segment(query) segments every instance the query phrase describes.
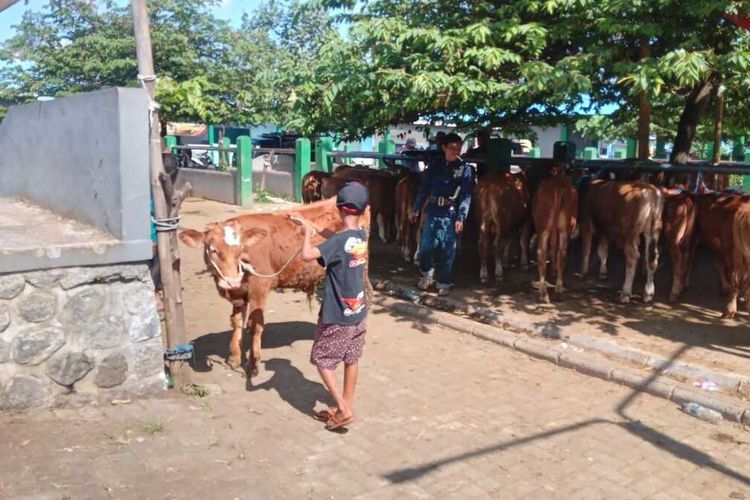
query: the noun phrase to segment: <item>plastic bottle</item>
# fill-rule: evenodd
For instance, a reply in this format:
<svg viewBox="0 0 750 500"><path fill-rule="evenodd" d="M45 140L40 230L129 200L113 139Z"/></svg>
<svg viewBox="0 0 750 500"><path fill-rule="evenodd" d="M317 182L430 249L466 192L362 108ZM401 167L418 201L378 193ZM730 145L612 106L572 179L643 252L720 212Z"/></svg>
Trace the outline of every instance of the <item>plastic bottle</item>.
<svg viewBox="0 0 750 500"><path fill-rule="evenodd" d="M712 423L717 424L723 420L722 414L719 412L693 402L683 404L682 409L685 413L705 421Z"/></svg>

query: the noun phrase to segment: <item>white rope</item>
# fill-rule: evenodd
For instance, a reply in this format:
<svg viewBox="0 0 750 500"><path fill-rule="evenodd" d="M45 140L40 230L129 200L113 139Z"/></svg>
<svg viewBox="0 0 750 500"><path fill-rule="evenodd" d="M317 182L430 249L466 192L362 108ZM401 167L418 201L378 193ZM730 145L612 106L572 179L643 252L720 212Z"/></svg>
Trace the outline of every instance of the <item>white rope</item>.
<svg viewBox="0 0 750 500"><path fill-rule="evenodd" d="M271 279L276 277L282 273L300 254L302 250L300 249L288 259L286 263L276 272L272 274L262 274L256 271L252 264L243 261L241 264L241 268L245 271L256 277L266 279Z"/></svg>
<svg viewBox="0 0 750 500"><path fill-rule="evenodd" d="M138 74L137 79L141 82L142 86L146 92L147 97L149 102L148 106L149 112L149 121L152 128L153 126L153 113L160 109L160 105L153 99L151 97L146 86L146 83L156 81L157 77L154 75L146 75Z"/></svg>
<svg viewBox="0 0 750 500"><path fill-rule="evenodd" d="M151 217L151 221L154 225L157 232L173 231L179 228L179 224L181 220L181 216L178 216L170 218L158 219Z"/></svg>

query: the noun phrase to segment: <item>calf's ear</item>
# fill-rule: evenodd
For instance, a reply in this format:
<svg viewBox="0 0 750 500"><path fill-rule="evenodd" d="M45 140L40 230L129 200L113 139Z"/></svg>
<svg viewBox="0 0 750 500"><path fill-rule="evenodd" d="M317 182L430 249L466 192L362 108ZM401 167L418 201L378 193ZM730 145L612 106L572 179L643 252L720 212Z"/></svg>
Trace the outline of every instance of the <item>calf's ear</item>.
<svg viewBox="0 0 750 500"><path fill-rule="evenodd" d="M267 231L262 229L254 228L243 231L242 236L242 244L245 249L249 248L258 244L261 240L267 236Z"/></svg>
<svg viewBox="0 0 750 500"><path fill-rule="evenodd" d="M179 239L185 244L191 247L196 247L203 244L204 240L204 234L196 230L192 229L188 229L183 231L179 235Z"/></svg>

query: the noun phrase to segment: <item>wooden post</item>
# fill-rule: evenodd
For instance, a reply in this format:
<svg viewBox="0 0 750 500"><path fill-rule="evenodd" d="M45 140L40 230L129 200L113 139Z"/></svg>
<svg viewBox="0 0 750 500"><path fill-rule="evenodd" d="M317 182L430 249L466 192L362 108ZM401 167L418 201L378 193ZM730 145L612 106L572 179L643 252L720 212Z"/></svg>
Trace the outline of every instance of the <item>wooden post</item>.
<svg viewBox="0 0 750 500"><path fill-rule="evenodd" d="M309 139L305 138L298 138L295 143L295 161L294 178L295 200L302 203L302 180L307 173L310 172L311 166L311 144ZM320 170L319 165L317 170Z"/></svg>
<svg viewBox="0 0 750 500"><path fill-rule="evenodd" d="M246 136L241 136L237 138L236 147L237 162L236 183L236 201L239 206L246 207L251 206L253 202L252 197L253 190L252 177L252 142L250 137Z"/></svg>
<svg viewBox="0 0 750 500"><path fill-rule="evenodd" d="M168 207L168 202L162 181L167 177L164 171L161 149L160 122L155 104L156 82L154 71L146 0L132 0L131 5L136 43L139 76L148 94L150 104L150 162L151 184L154 201L155 219L166 219L174 216L179 209L180 197L172 197L169 201L174 207L172 211ZM180 274L179 270L180 262L176 231L158 231L157 240L162 282L164 293L167 348L173 348L186 341ZM170 362L170 373L176 387L181 387L190 381L188 366L182 361Z"/></svg>

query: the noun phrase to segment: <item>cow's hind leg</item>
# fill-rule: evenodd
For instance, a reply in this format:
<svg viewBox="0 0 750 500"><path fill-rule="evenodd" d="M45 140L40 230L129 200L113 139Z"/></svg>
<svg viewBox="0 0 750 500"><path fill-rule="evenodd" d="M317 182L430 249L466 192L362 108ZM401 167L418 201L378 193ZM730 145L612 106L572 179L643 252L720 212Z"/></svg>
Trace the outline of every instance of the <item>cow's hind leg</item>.
<svg viewBox="0 0 750 500"><path fill-rule="evenodd" d="M582 279L588 273L590 264L590 256L593 239L593 227L590 221L583 220L581 224L580 233L582 244L582 254L581 275Z"/></svg>
<svg viewBox="0 0 750 500"><path fill-rule="evenodd" d="M685 251L681 248L679 244L670 241L668 244L669 246L669 251L672 263L672 275L673 273L672 287L669 298L669 302L677 302L682 291L683 290L684 278L686 274L686 266L687 256Z"/></svg>
<svg viewBox="0 0 750 500"><path fill-rule="evenodd" d="M559 233L558 245L556 259L556 268L557 272L555 289L555 293L559 296L564 292L563 279L565 272L568 248L568 244L570 237L569 233L562 229Z"/></svg>
<svg viewBox="0 0 750 500"><path fill-rule="evenodd" d="M608 276L607 267L608 256L609 242L608 238L603 235L600 235L597 250L597 254L599 258L600 262L599 279L606 280Z"/></svg>
<svg viewBox="0 0 750 500"><path fill-rule="evenodd" d="M530 221L527 221L523 226L520 238L520 248L521 254L520 258L522 271L528 271L529 267L529 256L530 238L532 227Z"/></svg>
<svg viewBox="0 0 750 500"><path fill-rule="evenodd" d="M229 355L227 359L228 366L233 369L237 369L241 364L241 347L244 328L244 320L246 312L247 304L243 304L241 305L233 305L233 310L230 319L232 331L229 347Z"/></svg>
<svg viewBox="0 0 750 500"><path fill-rule="evenodd" d="M655 293L654 275L658 267L659 253L658 242L659 238L659 234L657 233L652 236L648 235L643 236L645 240L644 245L646 269L647 276L644 291L644 302L648 303L653 301Z"/></svg>
<svg viewBox="0 0 750 500"><path fill-rule="evenodd" d="M549 303L550 301L547 286L546 276L547 260L547 250L550 233L548 229L543 229L538 232L537 247L537 262L539 274L539 298L540 302Z"/></svg>
<svg viewBox="0 0 750 500"><path fill-rule="evenodd" d="M636 238L635 240L626 242L624 250L626 261L626 268L624 285L620 297L620 303L628 303L632 294L632 288L635 275L639 259L638 241Z"/></svg>
<svg viewBox="0 0 750 500"><path fill-rule="evenodd" d="M489 251L489 242L488 225L486 222L482 222L480 226L479 239L480 269L480 282L484 284L489 281L488 261Z"/></svg>

